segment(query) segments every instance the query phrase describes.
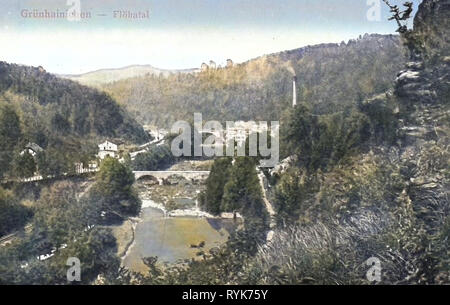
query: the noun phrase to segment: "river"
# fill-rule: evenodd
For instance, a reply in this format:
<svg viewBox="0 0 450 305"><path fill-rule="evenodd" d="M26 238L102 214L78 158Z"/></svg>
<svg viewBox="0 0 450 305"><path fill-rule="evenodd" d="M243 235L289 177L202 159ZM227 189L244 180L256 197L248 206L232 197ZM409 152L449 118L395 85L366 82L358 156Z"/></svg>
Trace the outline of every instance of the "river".
<svg viewBox="0 0 450 305"><path fill-rule="evenodd" d="M202 250L207 251L222 244L227 240L229 235L236 227L235 221L228 219L215 219L192 217L165 217L164 211L153 207L143 207L139 222L135 225L134 241L129 248L122 261L122 265L133 271L144 272L148 269L142 262L143 257L158 256L158 261L163 262L174 263L178 261L197 257L197 253ZM190 245L198 245L202 242L206 242L204 248L194 248Z"/></svg>
<svg viewBox="0 0 450 305"><path fill-rule="evenodd" d="M240 221L231 219L219 219L199 210L196 204L198 194L205 189L204 181L192 181L177 178L162 185L154 184L152 180L141 179L136 182L136 187L142 202L140 217L129 222L123 226L121 234L117 234L120 247L123 266L133 271L145 273L148 269L143 263L142 258L157 256L159 262L175 263L182 260L198 258L197 253L201 251L208 251L225 243L230 235L237 227ZM171 167L169 171L209 170L212 163L208 161L188 161L178 163ZM201 248L191 247L191 245L198 245L203 242L206 244ZM169 206L172 211L166 212ZM169 215L177 217L166 217Z"/></svg>

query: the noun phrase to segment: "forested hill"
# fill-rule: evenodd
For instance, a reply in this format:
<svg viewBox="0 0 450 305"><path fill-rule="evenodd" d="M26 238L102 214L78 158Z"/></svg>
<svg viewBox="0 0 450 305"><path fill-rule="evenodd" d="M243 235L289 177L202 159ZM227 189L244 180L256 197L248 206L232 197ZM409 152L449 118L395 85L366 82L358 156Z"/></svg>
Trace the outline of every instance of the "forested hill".
<svg viewBox="0 0 450 305"><path fill-rule="evenodd" d="M73 140L78 140L82 142L88 139L119 138L134 142L142 142L146 140L147 136L142 127L108 95L104 93L69 80L59 78L46 72L42 67L37 68L0 62L0 105L12 105L18 113L27 140L34 142L44 147L62 142Z"/></svg>
<svg viewBox="0 0 450 305"><path fill-rule="evenodd" d="M61 77L76 81L84 85L98 87L104 84L125 79L149 74L158 76L161 75L166 76L172 73L190 73L195 71L195 69L179 70L165 70L156 68L149 65L134 65L122 68L116 69L105 69L94 71L88 73L77 75L60 75Z"/></svg>
<svg viewBox="0 0 450 305"><path fill-rule="evenodd" d="M132 78L104 85L103 88L135 115L141 123L168 126L180 119L191 119L194 112L202 112L204 119L227 120L266 120L279 119L283 111L291 106L292 100L292 78L295 72L298 79L298 100L313 105L316 113L327 113L334 112L390 88L396 73L405 63L404 50L398 36L388 35L367 34L357 39L339 44L322 44L260 57L230 68L209 69L200 73L176 74L165 76L148 75Z"/></svg>

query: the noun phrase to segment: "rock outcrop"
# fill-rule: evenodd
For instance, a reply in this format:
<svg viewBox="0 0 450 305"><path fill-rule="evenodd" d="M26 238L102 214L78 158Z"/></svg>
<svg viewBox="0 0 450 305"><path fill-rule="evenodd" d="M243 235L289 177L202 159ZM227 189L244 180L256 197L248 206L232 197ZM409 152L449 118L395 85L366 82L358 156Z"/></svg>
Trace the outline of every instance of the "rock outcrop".
<svg viewBox="0 0 450 305"><path fill-rule="evenodd" d="M414 33L421 44L419 48L424 60L429 61L435 59L443 58L450 55L450 0L424 0L420 5L414 21Z"/></svg>
<svg viewBox="0 0 450 305"><path fill-rule="evenodd" d="M406 39L410 39L413 44L414 61L409 62L404 69L397 75L395 87L395 95L402 109L404 124L403 129L407 135L416 139L429 140L436 140L449 134L448 123L450 94L449 90L450 80L449 76L450 70L450 0L424 0L420 5L414 21L414 29Z"/></svg>

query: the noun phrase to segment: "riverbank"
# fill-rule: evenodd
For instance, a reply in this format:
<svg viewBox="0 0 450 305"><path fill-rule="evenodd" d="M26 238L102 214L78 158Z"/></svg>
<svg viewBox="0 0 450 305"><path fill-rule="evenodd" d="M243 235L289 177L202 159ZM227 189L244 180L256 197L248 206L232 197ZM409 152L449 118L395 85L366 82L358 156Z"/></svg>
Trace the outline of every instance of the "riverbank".
<svg viewBox="0 0 450 305"><path fill-rule="evenodd" d="M217 217L202 211L193 209L180 210L176 210L168 212L163 205L155 202L151 200L142 200L142 204L140 216L136 218L131 218L126 220L120 225L111 227L114 236L115 236L117 244L117 255L123 260L131 250L134 244L135 240L136 228L138 224L142 221L142 211L145 209L152 208L161 211L165 217L187 217L206 218L217 219Z"/></svg>
<svg viewBox="0 0 450 305"><path fill-rule="evenodd" d="M117 245L117 256L123 259L126 255L130 247L133 243L135 238L135 232L136 222L133 221L129 219L125 221L121 225L113 226L111 228L113 234L116 239Z"/></svg>
<svg viewBox="0 0 450 305"><path fill-rule="evenodd" d="M184 209L180 209L169 211L167 211L164 205L157 203L152 200L142 200L142 209L151 207L162 211L166 217L196 217L200 218L219 219L242 219L242 216L238 213L235 214L231 213L223 213L218 216L216 216L204 211L202 211L198 208Z"/></svg>
<svg viewBox="0 0 450 305"><path fill-rule="evenodd" d="M120 258L122 266L138 272L146 273L148 268L142 261L142 257L153 256L158 256L163 263L175 263L180 260L189 259L197 259L199 253L218 247L226 241L229 235L241 223L234 221L232 212L226 217L215 216L197 209L167 211L163 205L150 200L142 200L142 207L139 217L126 220L119 226L111 227L117 242L117 254ZM202 243L206 244L203 248L191 247Z"/></svg>
<svg viewBox="0 0 450 305"><path fill-rule="evenodd" d="M122 266L134 271L144 273L148 272L148 267L144 264L142 259L146 257L158 257L158 263L163 264L175 264L192 260L201 260L203 253L207 253L213 248L218 248L227 241L229 236L233 233L240 224L233 220L213 219L202 217L171 217L165 216L161 209L151 208L146 204L147 207L143 208L139 221L134 229L134 242L129 246L125 256L123 256L121 262Z"/></svg>

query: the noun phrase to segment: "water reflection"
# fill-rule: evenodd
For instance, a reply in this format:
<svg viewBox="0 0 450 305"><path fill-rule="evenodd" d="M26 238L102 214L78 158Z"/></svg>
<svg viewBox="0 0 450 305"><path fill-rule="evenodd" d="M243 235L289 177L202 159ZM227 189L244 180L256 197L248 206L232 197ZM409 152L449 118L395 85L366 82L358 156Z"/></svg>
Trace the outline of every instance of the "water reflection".
<svg viewBox="0 0 450 305"><path fill-rule="evenodd" d="M159 261L173 263L182 260L196 257L197 253L202 250L208 250L224 243L232 231L237 227L233 220L211 219L187 217L166 218L161 210L153 208L144 208L142 211L142 221L137 224L135 231L135 240L127 255L123 261L123 265L135 271L145 271L146 267L142 262L143 257L158 256ZM198 245L202 242L205 242L205 247L201 249L191 247L191 245Z"/></svg>

